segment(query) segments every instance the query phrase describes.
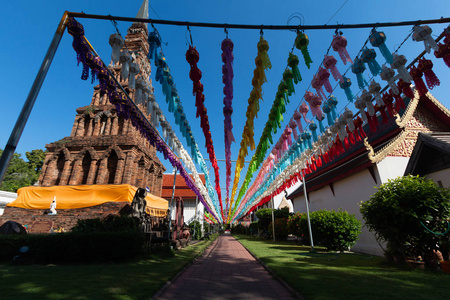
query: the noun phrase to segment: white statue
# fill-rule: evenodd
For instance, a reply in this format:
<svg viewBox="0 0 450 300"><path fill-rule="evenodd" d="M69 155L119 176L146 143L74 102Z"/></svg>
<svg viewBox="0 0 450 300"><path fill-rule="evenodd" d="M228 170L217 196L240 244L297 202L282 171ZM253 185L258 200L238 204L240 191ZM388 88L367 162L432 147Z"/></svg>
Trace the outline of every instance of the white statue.
<svg viewBox="0 0 450 300"><path fill-rule="evenodd" d="M55 215L57 214L56 207L56 196L55 196L50 206L50 211L49 215Z"/></svg>

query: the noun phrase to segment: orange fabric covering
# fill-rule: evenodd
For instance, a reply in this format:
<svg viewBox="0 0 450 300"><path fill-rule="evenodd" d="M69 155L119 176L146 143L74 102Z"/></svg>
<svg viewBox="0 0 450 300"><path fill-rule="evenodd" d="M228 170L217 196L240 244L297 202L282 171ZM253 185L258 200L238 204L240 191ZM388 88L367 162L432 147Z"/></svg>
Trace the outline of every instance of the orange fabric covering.
<svg viewBox="0 0 450 300"><path fill-rule="evenodd" d="M184 199L195 199L196 195L186 184L184 178L177 173L175 185L175 198L180 197ZM162 188L161 197L167 199L171 199L172 195L174 176L173 174L163 174L163 181ZM198 174L201 180L205 185L205 179L204 174Z"/></svg>
<svg viewBox="0 0 450 300"><path fill-rule="evenodd" d="M7 204L9 206L30 209L49 209L52 201L56 196L56 209L73 209L89 207L99 205L108 202L132 202L137 189L136 187L126 184L119 185L90 185L68 186L37 187L33 186L26 187L18 189L18 198L14 201ZM146 199L147 205L147 213L160 217L166 215L168 208L168 201L159 197L147 193Z"/></svg>

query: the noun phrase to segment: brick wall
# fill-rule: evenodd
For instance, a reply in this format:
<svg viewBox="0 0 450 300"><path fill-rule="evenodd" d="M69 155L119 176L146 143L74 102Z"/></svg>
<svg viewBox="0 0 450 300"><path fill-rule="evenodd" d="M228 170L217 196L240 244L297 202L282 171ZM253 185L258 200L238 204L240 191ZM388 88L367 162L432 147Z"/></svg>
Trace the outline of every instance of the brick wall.
<svg viewBox="0 0 450 300"><path fill-rule="evenodd" d="M101 205L77 209L57 209L57 215L48 215L43 213L47 210L33 209L26 209L14 207L5 207L4 214L0 216L0 226L7 221L14 221L23 225L30 225L37 221L50 221L54 222L53 227L54 230L62 228L66 231L70 231L70 229L76 225L79 219L98 218L103 218L111 214L118 215L120 210L130 202L108 202Z"/></svg>

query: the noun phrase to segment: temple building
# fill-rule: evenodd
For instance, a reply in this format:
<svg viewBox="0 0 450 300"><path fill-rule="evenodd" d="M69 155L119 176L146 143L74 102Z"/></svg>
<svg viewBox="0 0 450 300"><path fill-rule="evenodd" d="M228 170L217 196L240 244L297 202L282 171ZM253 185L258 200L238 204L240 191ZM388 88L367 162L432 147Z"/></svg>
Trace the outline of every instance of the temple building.
<svg viewBox="0 0 450 300"><path fill-rule="evenodd" d="M151 194L160 196L165 168L156 155L156 149L132 126L131 121L118 116L114 106L109 101L107 95L101 95L100 89L97 85L94 90L90 105L76 109L76 115L70 136L46 145L48 152L46 156L39 180L39 186L71 185L114 184L128 184L138 187L148 188ZM139 75L148 79L151 71L150 62L147 56L149 50L147 25L142 23L134 23L128 30L124 43L125 47L132 56L140 71ZM121 76L122 63L110 64L109 68L130 96L135 100L135 89L130 88L128 79ZM149 121L151 116L146 114L146 103L138 103L139 107ZM149 80L150 86L153 95L153 88Z"/></svg>

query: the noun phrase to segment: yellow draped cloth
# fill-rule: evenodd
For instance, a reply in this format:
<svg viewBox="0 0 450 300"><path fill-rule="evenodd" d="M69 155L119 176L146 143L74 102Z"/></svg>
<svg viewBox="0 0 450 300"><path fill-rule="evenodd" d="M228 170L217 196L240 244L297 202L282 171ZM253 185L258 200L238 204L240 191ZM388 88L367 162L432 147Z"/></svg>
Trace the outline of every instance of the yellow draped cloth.
<svg viewBox="0 0 450 300"><path fill-rule="evenodd" d="M18 189L18 198L14 201L7 204L7 206L29 209L49 209L54 198L56 197L56 209L73 209L84 208L103 204L107 202L132 202L137 189L136 187L126 184L119 185L94 185L62 186L40 187L31 186ZM166 217L168 209L168 201L152 194L147 194L146 199L147 204L146 208L146 212L150 215L157 217Z"/></svg>

